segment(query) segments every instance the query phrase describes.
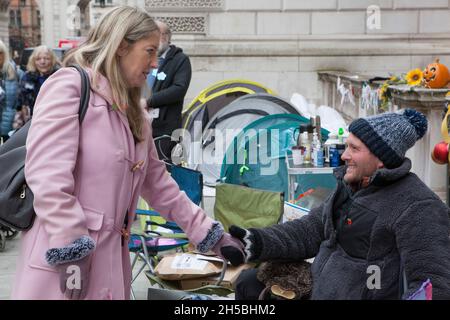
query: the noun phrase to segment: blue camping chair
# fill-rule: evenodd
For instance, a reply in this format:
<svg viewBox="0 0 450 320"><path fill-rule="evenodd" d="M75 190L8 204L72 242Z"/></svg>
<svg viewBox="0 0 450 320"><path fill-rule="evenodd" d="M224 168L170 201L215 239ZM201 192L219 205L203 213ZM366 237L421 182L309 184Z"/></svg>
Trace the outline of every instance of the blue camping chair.
<svg viewBox="0 0 450 320"><path fill-rule="evenodd" d="M137 230L133 228L130 236L129 247L130 252L134 254L132 265L132 271L140 258L143 262L136 274L132 276L132 284L147 265L149 269L149 275L154 275L154 268L158 262L158 257L159 253L177 249L184 251L184 247L188 245L189 241L186 235L180 227L174 222L164 220L158 212L151 209L147 203L141 198L136 213L141 222L141 229ZM171 175L178 185L180 190L184 191L191 201L200 206L203 206L203 177L201 172L180 166L171 165ZM135 298L133 290L130 291L133 299Z"/></svg>

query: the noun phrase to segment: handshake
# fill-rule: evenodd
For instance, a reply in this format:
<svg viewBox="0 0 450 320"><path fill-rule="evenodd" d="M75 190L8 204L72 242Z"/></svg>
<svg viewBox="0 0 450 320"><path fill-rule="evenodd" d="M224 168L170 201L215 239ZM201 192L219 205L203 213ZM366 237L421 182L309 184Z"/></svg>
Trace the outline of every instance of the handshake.
<svg viewBox="0 0 450 320"><path fill-rule="evenodd" d="M229 233L224 233L222 237L213 249L214 252L223 258L229 261L234 266L238 266L249 261L255 260L259 257L261 250L261 244L258 235L250 229L245 229L232 225L229 229Z"/></svg>

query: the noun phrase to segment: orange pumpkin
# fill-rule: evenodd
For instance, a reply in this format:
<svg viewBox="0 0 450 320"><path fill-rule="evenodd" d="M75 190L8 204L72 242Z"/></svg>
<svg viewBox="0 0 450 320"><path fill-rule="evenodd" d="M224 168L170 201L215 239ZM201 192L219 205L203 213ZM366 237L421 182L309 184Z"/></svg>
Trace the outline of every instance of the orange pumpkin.
<svg viewBox="0 0 450 320"><path fill-rule="evenodd" d="M428 65L424 72L424 82L426 87L436 89L445 87L450 81L450 73L448 69L445 65L439 63L439 59L436 59L434 63Z"/></svg>

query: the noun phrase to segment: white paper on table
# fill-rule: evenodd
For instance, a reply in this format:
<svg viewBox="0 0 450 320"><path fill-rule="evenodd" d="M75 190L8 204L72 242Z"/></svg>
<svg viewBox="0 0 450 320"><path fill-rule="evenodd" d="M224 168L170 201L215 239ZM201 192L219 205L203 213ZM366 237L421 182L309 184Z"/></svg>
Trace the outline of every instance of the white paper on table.
<svg viewBox="0 0 450 320"><path fill-rule="evenodd" d="M183 255L179 255L175 256L172 262L171 267L173 269L182 269L199 270L203 270L206 266L208 262L204 260L201 260L197 259L195 255L189 254L181 254Z"/></svg>

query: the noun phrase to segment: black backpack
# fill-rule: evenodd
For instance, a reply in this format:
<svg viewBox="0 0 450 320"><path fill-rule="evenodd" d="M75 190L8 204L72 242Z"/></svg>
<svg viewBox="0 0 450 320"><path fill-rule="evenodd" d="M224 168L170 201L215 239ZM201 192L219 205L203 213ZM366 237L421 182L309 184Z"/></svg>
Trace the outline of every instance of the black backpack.
<svg viewBox="0 0 450 320"><path fill-rule="evenodd" d="M4 144L0 146L0 223L14 229L24 231L32 227L35 215L33 204L34 197L32 192L25 181L24 169L26 153L26 140L31 121L30 120L14 134ZM79 65L71 65L81 74L81 95L79 111L79 122L81 123L87 111L90 97L90 84L88 75Z"/></svg>

